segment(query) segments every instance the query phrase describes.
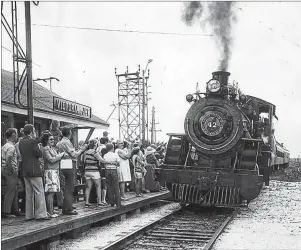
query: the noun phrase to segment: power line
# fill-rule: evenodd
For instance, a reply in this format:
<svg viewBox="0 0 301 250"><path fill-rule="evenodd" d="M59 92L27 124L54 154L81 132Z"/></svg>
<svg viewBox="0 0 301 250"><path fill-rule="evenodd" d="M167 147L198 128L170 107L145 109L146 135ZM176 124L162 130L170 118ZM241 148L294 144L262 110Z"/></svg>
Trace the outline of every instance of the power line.
<svg viewBox="0 0 301 250"><path fill-rule="evenodd" d="M116 29L98 28L85 27L69 26L58 25L38 24L31 24L34 26L38 26L56 28L76 29L81 30L100 31L114 32L133 33L148 34L167 35L189 36L214 36L210 34L195 34L185 33L167 32L149 31L129 30Z"/></svg>
<svg viewBox="0 0 301 250"><path fill-rule="evenodd" d="M11 50L3 46L0 46L3 48L8 51L13 53Z"/></svg>
<svg viewBox="0 0 301 250"><path fill-rule="evenodd" d="M13 53L13 51L1 45L2 48L12 53ZM42 66L33 62L33 64L34 64L39 67L43 67Z"/></svg>

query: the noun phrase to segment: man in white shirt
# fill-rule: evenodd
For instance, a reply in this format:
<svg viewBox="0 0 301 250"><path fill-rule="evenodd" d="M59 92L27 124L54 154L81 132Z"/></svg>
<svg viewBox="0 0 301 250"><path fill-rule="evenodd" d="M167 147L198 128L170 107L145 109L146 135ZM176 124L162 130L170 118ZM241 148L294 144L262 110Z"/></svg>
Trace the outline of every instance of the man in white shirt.
<svg viewBox="0 0 301 250"><path fill-rule="evenodd" d="M65 160L67 158L72 160L73 168L71 169L61 169L62 174L61 179L62 177L61 182L65 183L65 185L63 185L63 197L64 195L63 202L62 213L65 215L75 215L79 214L77 212L73 210L73 202L74 182L75 178L74 178L76 166L77 158L88 148L88 144L84 144L80 149L76 150L70 140L72 136L72 133L70 128L64 127L62 131L63 138L57 143L56 147L59 153L64 152L68 155L68 157L64 157Z"/></svg>
<svg viewBox="0 0 301 250"><path fill-rule="evenodd" d="M12 218L20 214L18 210L18 187L17 189L18 181L18 167L17 154L15 146L15 143L17 139L17 130L13 128L9 128L5 133L7 139L7 143L2 147L1 154L2 161L1 168L1 177L5 179L6 185L6 190L4 196L2 212L2 218Z"/></svg>
<svg viewBox="0 0 301 250"><path fill-rule="evenodd" d="M121 207L121 201L119 185L117 169L118 166L111 164L105 164L105 173L107 185L107 189L109 202L113 208L114 207L115 203L117 207ZM114 148L113 144L109 143L105 145L108 152L104 156L104 160L108 162L118 162L119 164L119 160L118 155L114 153Z"/></svg>

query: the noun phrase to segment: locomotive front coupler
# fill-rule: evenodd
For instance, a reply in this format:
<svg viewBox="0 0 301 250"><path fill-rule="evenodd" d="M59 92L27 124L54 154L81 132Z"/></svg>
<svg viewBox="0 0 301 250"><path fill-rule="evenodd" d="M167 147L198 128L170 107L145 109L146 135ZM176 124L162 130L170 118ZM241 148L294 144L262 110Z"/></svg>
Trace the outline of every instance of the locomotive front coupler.
<svg viewBox="0 0 301 250"><path fill-rule="evenodd" d="M206 177L202 177L198 179L199 183L198 188L201 192L202 191L208 190L201 198L200 196L200 202L202 202L211 191L216 187L218 180L219 174L221 173L217 172L215 178L215 179L212 185L211 186L211 181L210 179ZM209 180L210 184L209 190L208 189L204 189L202 185L204 180L206 180L206 185L208 180Z"/></svg>

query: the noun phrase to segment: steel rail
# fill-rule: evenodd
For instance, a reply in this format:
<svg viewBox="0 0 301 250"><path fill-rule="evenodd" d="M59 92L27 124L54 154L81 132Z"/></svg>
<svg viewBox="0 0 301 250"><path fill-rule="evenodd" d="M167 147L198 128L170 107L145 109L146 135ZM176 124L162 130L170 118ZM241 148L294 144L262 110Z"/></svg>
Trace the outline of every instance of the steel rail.
<svg viewBox="0 0 301 250"><path fill-rule="evenodd" d="M183 209L180 207L166 214L162 217L159 219L152 221L145 226L134 231L128 234L123 237L118 239L110 244L103 247L99 247L96 249L105 250L119 250L129 245L139 238L143 236L144 234L152 229L157 225L170 217L177 212L178 212Z"/></svg>
<svg viewBox="0 0 301 250"><path fill-rule="evenodd" d="M235 215L234 208L231 213L222 223L216 230L214 230L195 232L195 230L177 229L177 231L173 231L172 228L157 226L169 219L173 215L174 215L184 209L182 208L178 208L168 213L159 219L152 221L145 226L137 229L112 242L108 245L103 247L99 247L96 249L107 250L116 250L123 249L129 247L132 243L140 245L146 242L140 243L139 240L144 238L150 240L155 240L172 239L176 241L191 243L192 242L198 243L204 242L203 250L210 250L219 236ZM165 247L164 243L151 243L145 247L149 247L154 246L159 247ZM177 246L173 246L173 248L178 248Z"/></svg>
<svg viewBox="0 0 301 250"><path fill-rule="evenodd" d="M210 250L213 246L215 242L219 236L223 231L225 228L233 218L235 216L235 212L231 212L233 213L226 218L226 219L217 230L214 234L210 240L206 245L204 248L204 250Z"/></svg>

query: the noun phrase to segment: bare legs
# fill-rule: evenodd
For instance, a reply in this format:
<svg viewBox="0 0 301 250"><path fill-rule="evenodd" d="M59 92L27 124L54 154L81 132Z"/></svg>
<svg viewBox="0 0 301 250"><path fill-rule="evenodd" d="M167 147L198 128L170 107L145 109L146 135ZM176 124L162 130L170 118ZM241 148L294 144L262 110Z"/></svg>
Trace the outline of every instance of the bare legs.
<svg viewBox="0 0 301 250"><path fill-rule="evenodd" d="M88 204L89 204L89 200L92 187L93 183L92 179L86 179L86 183L85 196L85 203Z"/></svg>
<svg viewBox="0 0 301 250"><path fill-rule="evenodd" d="M102 199L101 198L102 193L101 186L101 180L100 178L98 179L93 179L95 180L90 179L86 179L86 183L85 198L86 204L89 204L89 200L92 187L94 181L94 183L96 188L96 192L98 200L98 204L101 204ZM105 201L105 197L104 195L104 199Z"/></svg>
<svg viewBox="0 0 301 250"><path fill-rule="evenodd" d="M125 196L125 182L119 182L120 190L120 194L122 199L123 198L124 200Z"/></svg>
<svg viewBox="0 0 301 250"><path fill-rule="evenodd" d="M102 204L101 199L101 180L100 178L95 180L94 181L96 189L96 192L98 200L98 204Z"/></svg>

